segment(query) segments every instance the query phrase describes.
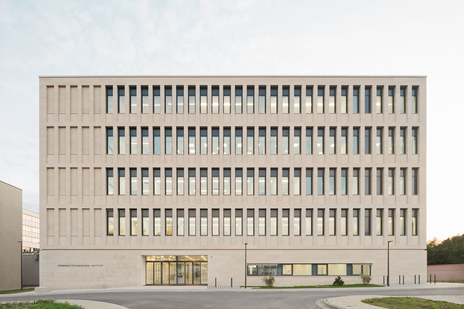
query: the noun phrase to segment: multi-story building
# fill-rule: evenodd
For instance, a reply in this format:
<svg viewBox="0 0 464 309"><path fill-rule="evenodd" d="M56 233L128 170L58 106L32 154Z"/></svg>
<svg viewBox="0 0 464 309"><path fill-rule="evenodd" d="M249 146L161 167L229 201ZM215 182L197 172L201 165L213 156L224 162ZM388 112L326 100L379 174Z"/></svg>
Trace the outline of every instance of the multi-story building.
<svg viewBox="0 0 464 309"><path fill-rule="evenodd" d="M387 245L390 241L390 276L405 275L407 281L426 272L426 78L398 76L374 77L237 76L147 77L40 77L40 138L41 286L51 287L134 286L162 284L244 285L246 276L248 285L261 285L262 276L274 274L277 285L331 284L338 274L348 283L359 283L361 274L371 275L374 283L382 283L387 271Z"/></svg>
<svg viewBox="0 0 464 309"><path fill-rule="evenodd" d="M32 252L40 250L40 228L39 223L40 225L39 213L28 210L23 208L22 211L22 234L23 248L23 252Z"/></svg>

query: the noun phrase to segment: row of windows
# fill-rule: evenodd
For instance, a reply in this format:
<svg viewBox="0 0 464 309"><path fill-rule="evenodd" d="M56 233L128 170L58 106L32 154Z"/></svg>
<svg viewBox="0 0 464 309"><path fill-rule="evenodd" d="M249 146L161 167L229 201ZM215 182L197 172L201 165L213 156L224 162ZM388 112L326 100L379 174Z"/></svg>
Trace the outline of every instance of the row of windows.
<svg viewBox="0 0 464 309"><path fill-rule="evenodd" d="M247 275L250 276L309 276L325 276L329 275L336 276L350 276L371 275L371 264L247 264Z"/></svg>
<svg viewBox="0 0 464 309"><path fill-rule="evenodd" d="M197 100L197 94L195 86L188 86L186 90L183 86L153 86L152 91L153 101L149 102L149 86L141 86L141 100L139 101L137 95L137 87L129 85L129 100L128 105L130 113L150 113L148 112L170 114L175 113L182 114L186 112L190 114L201 113L228 114L233 111L237 114L247 113L252 114L257 110L259 114L269 113L273 114L278 113L288 114L292 110L294 114L302 113L303 107L305 113L336 113L339 104L341 113L358 113L362 110L366 113L395 113L398 107L400 113L407 113L407 105L411 106L411 113L418 113L418 87L412 87L410 96L407 95L407 86L399 86L399 102L395 101L397 88L390 86L364 86L364 100L362 100L361 86L354 86L351 90L346 86L339 87L333 86L296 86L292 87L284 86L280 89L276 86L233 86L213 87L199 86L199 107ZM126 90L124 86L119 86L115 89L111 86L106 86L106 113L122 113L126 113ZM364 108L360 105L364 103Z"/></svg>
<svg viewBox="0 0 464 309"><path fill-rule="evenodd" d="M313 196L313 177L316 182L317 195L337 195L337 182L340 182L340 195L348 195L348 184L351 183L353 195L360 195L360 188L361 172L364 172L364 196L373 194L372 185L373 177L376 177L376 195L393 195L397 194L406 195L407 173L407 168L399 168L399 175L396 175L396 168L353 168L350 172L349 168L304 168L305 175L304 194ZM199 168L200 184L200 195L208 195L209 187L212 195L220 195L222 185L222 195L231 195L233 191L231 183L235 184L235 195L255 195L255 168L222 168L222 183L221 185L220 168ZM257 191L258 195L289 195L292 189L294 195L302 195L302 168L294 168L291 176L291 168L282 168L279 172L279 168L257 168L257 176L258 184ZM174 182L176 182L176 195L197 195L197 168L179 169L164 168L164 195L174 195ZM153 177L150 177L148 168L141 168L141 195L149 195L151 186L153 195L161 195L162 189L162 177L160 168L153 168ZM136 168L129 168L129 195L138 195L138 181L140 181ZM126 195L126 168L117 168L118 195ZM107 168L107 195L114 195L115 176L113 168ZM418 168L413 168L411 175L411 195L418 195ZM398 191L395 190L395 176L399 178ZM385 193L384 183L385 177L387 182ZM235 170L234 180L231 173ZM245 182L246 194L243 186ZM325 180L328 175L328 184Z"/></svg>
<svg viewBox="0 0 464 309"><path fill-rule="evenodd" d="M23 223L22 227L22 231L23 231L31 232L39 234L40 233L40 229L36 227L28 226L30 225L24 225Z"/></svg>
<svg viewBox="0 0 464 309"><path fill-rule="evenodd" d="M255 236L255 222L257 218L258 230L258 236L290 236L313 235L313 224L316 224L316 236L325 236L325 224L328 224L328 236L334 236L339 235L348 236L348 230L350 223L353 236L360 236L360 221L361 209L340 209L340 231L337 231L337 209L328 209L328 218L326 218L326 209L293 209L293 226L290 217L291 209L272 209L268 211L264 209L222 209L222 225L221 227L220 209L200 209L200 236L207 236L209 232L213 236L220 236L221 232L223 236L231 236L233 219L235 228L235 236L241 236L245 234L249 236ZM183 235L195 236L197 232L197 209L191 209L187 212L183 209L164 209L164 236ZM366 236L374 235L381 236L385 234L391 236L395 235L395 209L375 209L375 225L376 231L372 231L373 209L364 209L364 232ZM153 209L153 218L150 218L149 209L141 209L142 224L141 229L138 224L137 209L129 209L130 228L129 235L134 236L141 232L141 236L149 236L149 226L153 223L153 234L159 237L162 233L162 209ZM126 209L118 209L117 215L119 228L117 235L126 236ZM107 235L112 237L115 233L114 218L114 209L107 209ZM406 236L406 217L407 209L399 209L399 235ZM411 235L417 236L418 216L418 209L411 209ZM305 230L302 232L302 220L305 220ZM384 228L384 215L388 217ZM174 222L177 218L176 231L174 229ZM210 222L212 227L207 227Z"/></svg>
<svg viewBox="0 0 464 309"><path fill-rule="evenodd" d="M197 136L199 132L199 154L205 154L209 151L213 154L231 154L233 147L235 154L255 154L255 135L258 139L258 154L266 154L268 139L270 143L270 154L291 154L301 154L303 145L306 154L313 154L314 138L316 147L315 154L347 154L351 136L352 154L360 154L361 134L361 128L338 127L308 127L304 128L298 127L272 127L268 128L264 127L235 127L233 133L231 127L200 127L198 131L195 127L177 127L174 134L172 127L163 127L163 134L160 127L152 127L153 154L161 154L162 136L164 135L164 154L173 154L173 150L177 154L197 154ZM141 148L141 154L149 154L150 131L148 127L143 127L138 131L136 127L129 127L128 133L130 148L126 151L126 127L117 127L117 142L114 138L115 134L113 127L106 127L106 154L117 153L113 150L116 145L118 154L137 154ZM364 127L364 154L395 154L395 133L396 127ZM399 127L399 154L407 154L407 127ZM418 140L419 128L413 126L411 130L411 154L418 154ZM337 149L337 139L340 139L340 149ZM290 146L290 138L293 134L293 144ZM189 150L185 150L185 141Z"/></svg>
<svg viewBox="0 0 464 309"><path fill-rule="evenodd" d="M22 238L23 242L38 243L36 244L40 243L40 239L35 237L25 236L23 234Z"/></svg>
<svg viewBox="0 0 464 309"><path fill-rule="evenodd" d="M40 222L39 218L31 216L27 214L22 213L24 214L22 214L22 219L26 221L37 223L41 223Z"/></svg>

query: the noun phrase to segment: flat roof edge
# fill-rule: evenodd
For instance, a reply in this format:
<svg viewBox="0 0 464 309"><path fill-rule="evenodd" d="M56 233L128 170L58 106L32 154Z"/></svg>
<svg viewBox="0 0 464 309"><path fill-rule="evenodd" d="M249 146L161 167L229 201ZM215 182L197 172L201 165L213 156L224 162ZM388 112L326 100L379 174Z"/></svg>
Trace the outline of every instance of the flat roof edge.
<svg viewBox="0 0 464 309"><path fill-rule="evenodd" d="M1 180L0 181L0 182L12 187L22 191L22 189L20 188L10 184Z"/></svg>
<svg viewBox="0 0 464 309"><path fill-rule="evenodd" d="M204 78L268 78L272 77L281 78L427 78L427 75L43 75L37 77L42 78L141 78L139 77L148 78L197 78L195 77Z"/></svg>

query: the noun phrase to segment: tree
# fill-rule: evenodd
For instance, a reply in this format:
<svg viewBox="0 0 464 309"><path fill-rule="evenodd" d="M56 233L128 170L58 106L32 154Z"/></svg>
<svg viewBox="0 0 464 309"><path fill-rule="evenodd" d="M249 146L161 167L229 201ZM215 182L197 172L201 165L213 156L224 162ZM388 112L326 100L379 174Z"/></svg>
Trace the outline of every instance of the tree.
<svg viewBox="0 0 464 309"><path fill-rule="evenodd" d="M427 265L452 264L464 264L464 235L459 235L459 234L441 242L435 238L427 243Z"/></svg>

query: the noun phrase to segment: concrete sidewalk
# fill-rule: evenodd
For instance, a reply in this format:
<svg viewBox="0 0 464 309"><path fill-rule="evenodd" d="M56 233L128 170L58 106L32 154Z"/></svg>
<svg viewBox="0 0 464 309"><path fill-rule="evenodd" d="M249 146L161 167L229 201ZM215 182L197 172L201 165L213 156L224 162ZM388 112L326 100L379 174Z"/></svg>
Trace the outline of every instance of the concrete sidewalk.
<svg viewBox="0 0 464 309"><path fill-rule="evenodd" d="M124 307L117 305L109 303L96 301L82 300L56 300L56 302L63 303L68 303L72 305L78 305L83 307L86 309L126 309L126 307ZM4 302L0 301L0 304L12 303L11 301L7 302ZM23 302L34 302L32 301L20 301Z"/></svg>

